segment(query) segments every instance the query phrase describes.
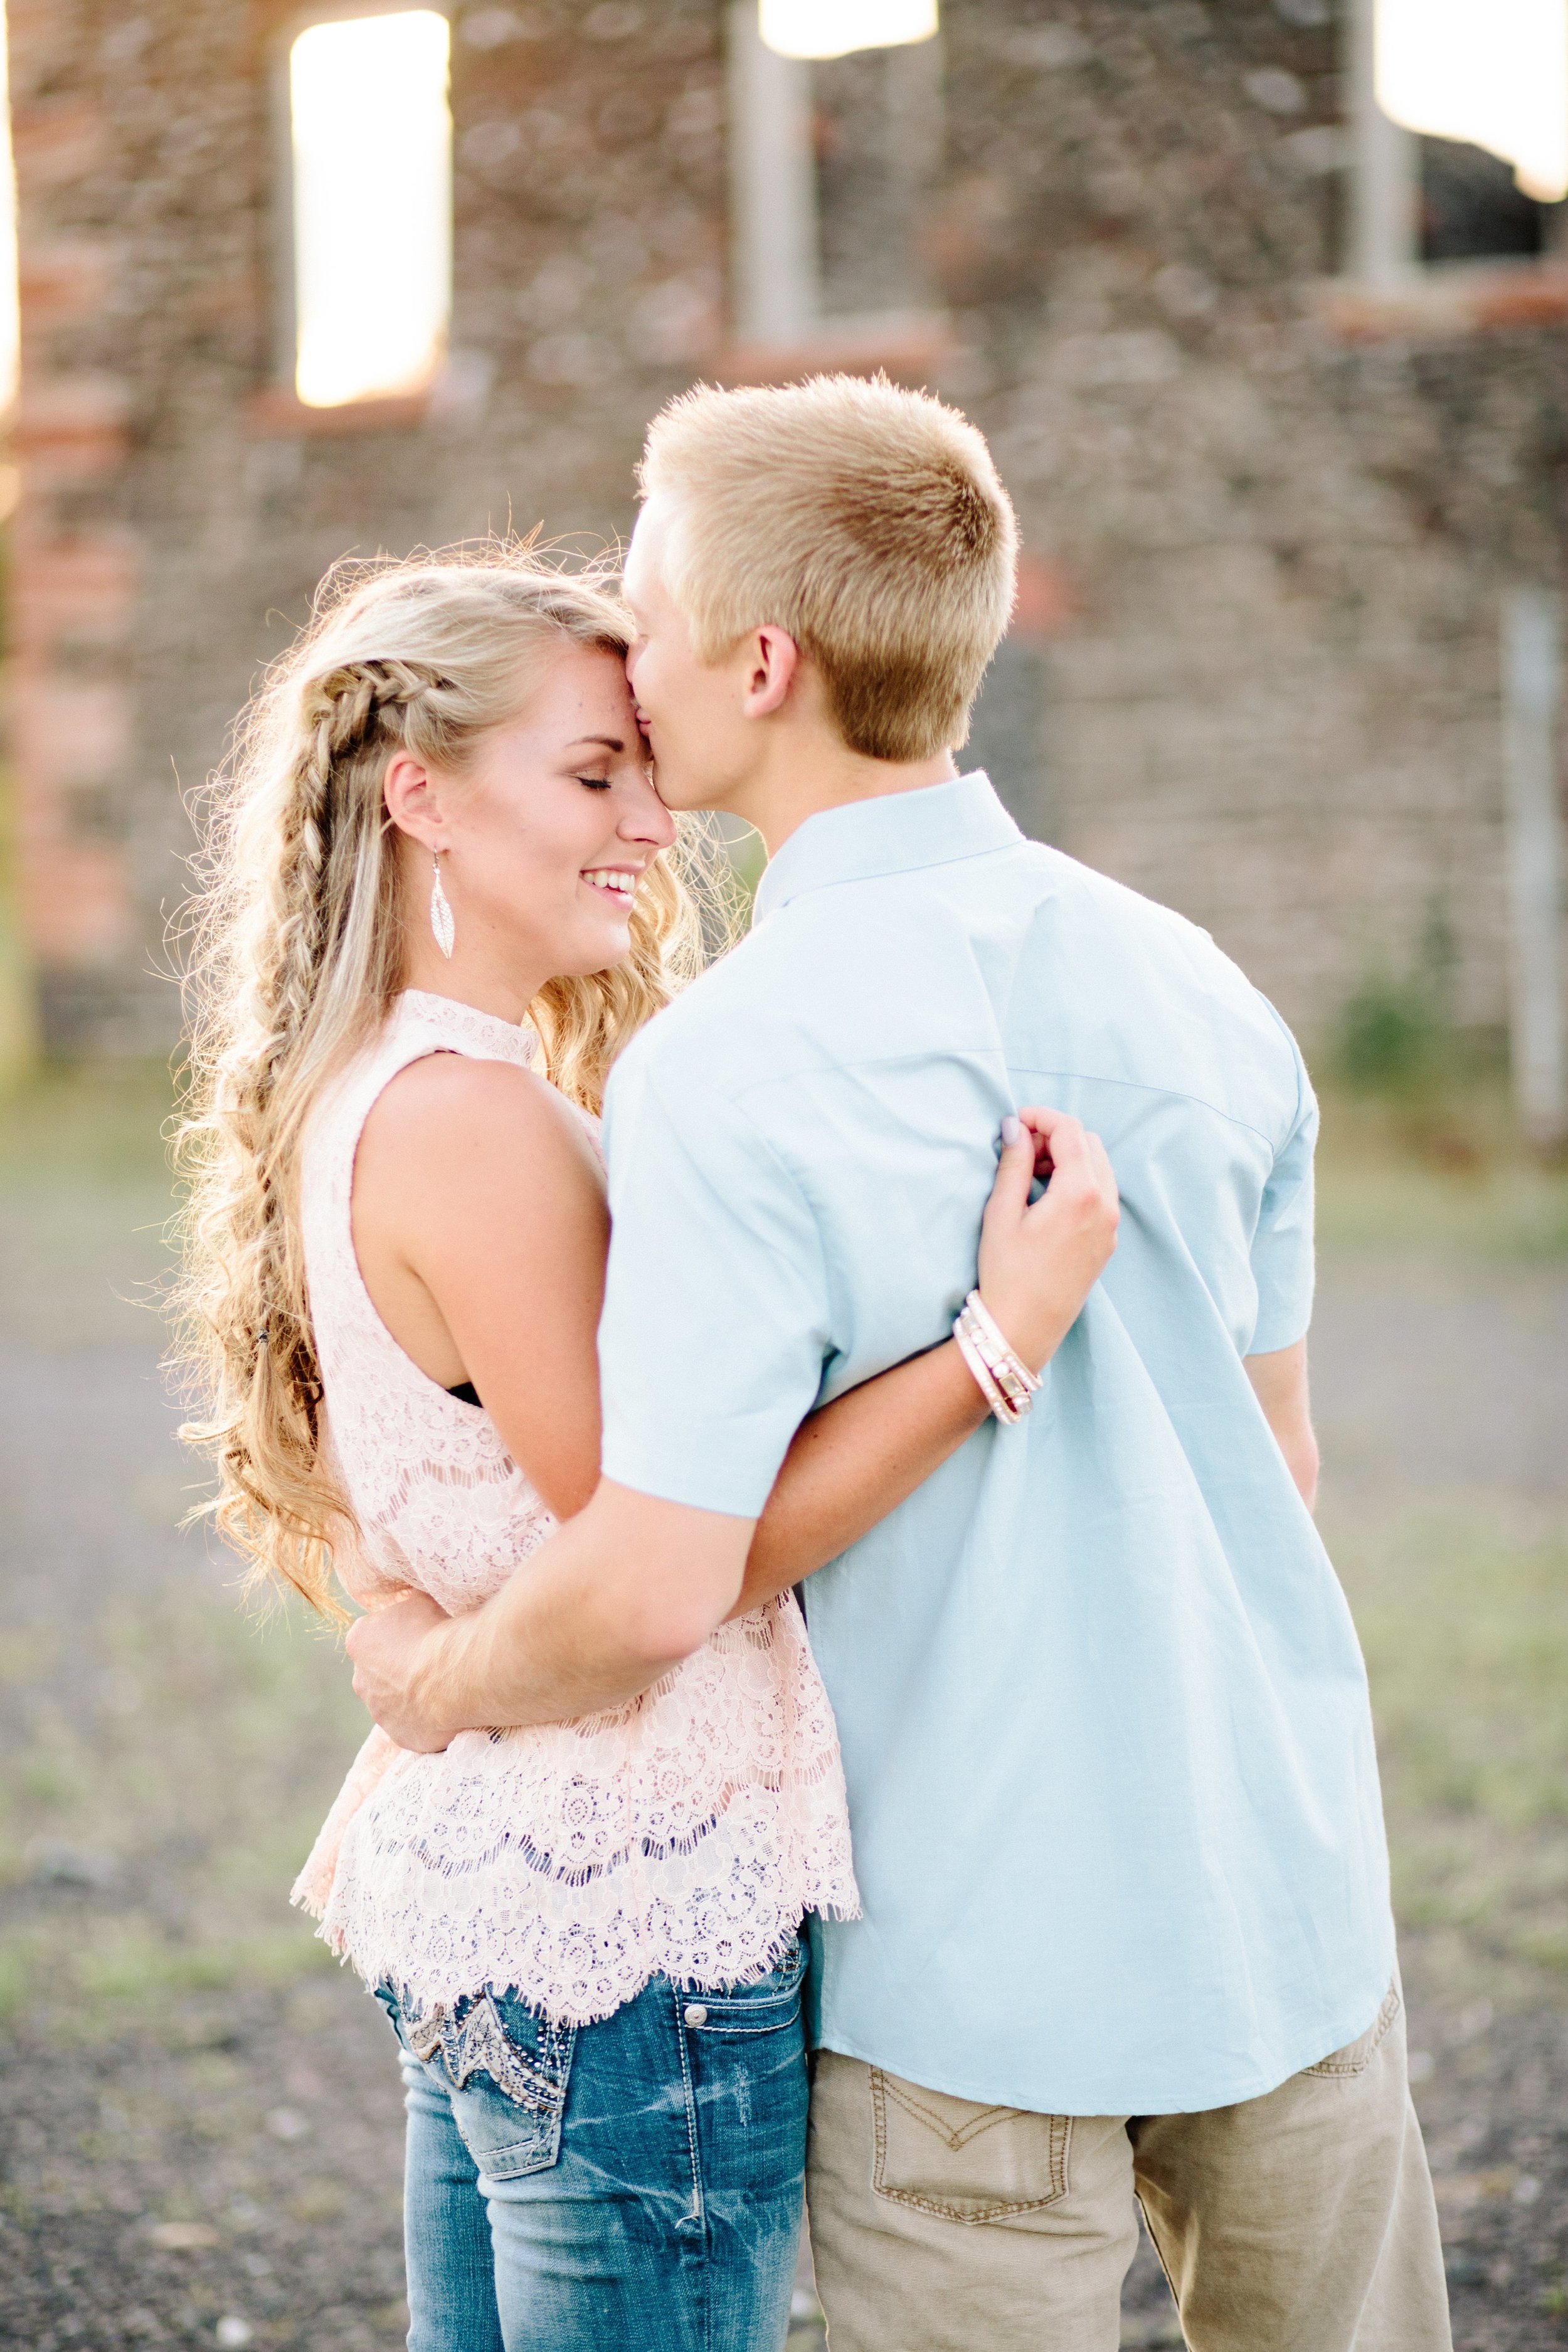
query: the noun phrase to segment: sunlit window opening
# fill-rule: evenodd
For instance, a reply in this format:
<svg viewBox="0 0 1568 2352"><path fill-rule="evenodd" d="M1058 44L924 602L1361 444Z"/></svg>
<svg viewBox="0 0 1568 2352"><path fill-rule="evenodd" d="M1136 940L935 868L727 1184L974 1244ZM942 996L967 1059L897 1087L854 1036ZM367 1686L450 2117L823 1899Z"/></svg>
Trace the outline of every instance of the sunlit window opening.
<svg viewBox="0 0 1568 2352"><path fill-rule="evenodd" d="M312 26L295 39L289 58L296 321L296 388L300 401L319 407L418 390L430 381L445 352L451 299L451 124L448 100L449 27L446 17L430 10L414 9Z"/></svg>
<svg viewBox="0 0 1568 2352"><path fill-rule="evenodd" d="M761 36L768 47L782 56L799 58L833 58L863 48L897 46L926 40L938 31L938 0L760 0Z"/></svg>
<svg viewBox="0 0 1568 2352"><path fill-rule="evenodd" d="M1568 0L1377 0L1375 68L1377 104L1392 120L1419 133L1476 144L1513 165L1520 190L1540 203L1556 203L1568 194Z"/></svg>

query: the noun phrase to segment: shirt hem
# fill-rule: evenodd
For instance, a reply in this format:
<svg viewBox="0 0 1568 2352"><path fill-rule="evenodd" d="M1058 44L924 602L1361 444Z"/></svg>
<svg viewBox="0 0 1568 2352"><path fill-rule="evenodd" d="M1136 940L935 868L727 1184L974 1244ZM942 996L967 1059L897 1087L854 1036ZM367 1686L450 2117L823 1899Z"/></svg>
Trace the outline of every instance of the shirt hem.
<svg viewBox="0 0 1568 2352"><path fill-rule="evenodd" d="M1073 2116L1160 2116L1208 2112L1264 2097L1295 2076L1355 2041L1373 2025L1387 1993L1393 1961L1381 1970L1376 1992L1363 1995L1338 2019L1302 2036L1300 2045L1261 2069L1183 2084L1180 2088L1114 2077L1068 2096L1053 2095L1050 2084L1021 2084L1016 2077L962 2074L945 2066L910 2069L883 2044L873 2050L835 2028L820 2028L815 2044L925 2088L964 2100L1031 2113Z"/></svg>
<svg viewBox="0 0 1568 2352"><path fill-rule="evenodd" d="M643 1496L689 1508L753 1520L760 1517L776 1475L776 1468L756 1486L732 1486L721 1484L717 1492L712 1483L700 1475L688 1479L670 1472L667 1463L657 1472L647 1470L639 1460L620 1455L606 1444L601 1460L602 1476Z"/></svg>

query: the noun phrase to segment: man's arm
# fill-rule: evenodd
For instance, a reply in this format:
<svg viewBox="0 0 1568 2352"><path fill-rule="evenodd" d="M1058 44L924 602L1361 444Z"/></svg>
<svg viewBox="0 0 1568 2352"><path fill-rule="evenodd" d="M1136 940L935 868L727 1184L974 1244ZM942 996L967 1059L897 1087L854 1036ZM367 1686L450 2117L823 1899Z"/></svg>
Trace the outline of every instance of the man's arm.
<svg viewBox="0 0 1568 2352"><path fill-rule="evenodd" d="M576 1717L628 1700L681 1664L727 1615L740 1590L754 1521L659 1500L603 1479L585 1508L555 1533L489 1602L473 1613L450 1619L427 1597L416 1594L357 1621L348 1637L356 1693L398 1745L418 1751L438 1751L463 1727L521 1727Z"/></svg>
<svg viewBox="0 0 1568 2352"><path fill-rule="evenodd" d="M1288 1348L1245 1358L1245 1368L1269 1425L1309 1511L1315 1507L1320 1467L1319 1451L1310 1418L1306 1339Z"/></svg>

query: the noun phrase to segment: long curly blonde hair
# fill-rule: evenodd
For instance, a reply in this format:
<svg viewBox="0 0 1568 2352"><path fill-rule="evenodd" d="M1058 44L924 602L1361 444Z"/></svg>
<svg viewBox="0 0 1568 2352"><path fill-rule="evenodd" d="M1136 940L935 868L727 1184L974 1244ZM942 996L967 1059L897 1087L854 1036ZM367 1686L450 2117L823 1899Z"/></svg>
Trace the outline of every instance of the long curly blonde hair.
<svg viewBox="0 0 1568 2352"><path fill-rule="evenodd" d="M293 1588L327 1616L342 1616L332 1591L332 1548L353 1526L321 1441L321 1379L310 1321L296 1205L302 1128L323 1087L380 1027L403 983L396 843L381 791L386 762L398 747L450 773L461 773L487 735L516 716L553 651L566 644L625 653L628 620L601 573L554 568L525 542L406 560L341 565L328 575L300 639L271 668L237 724L230 754L209 788L196 892L184 912L189 1061L174 1156L184 1180L183 1266L174 1298L175 1352L195 1410L183 1434L216 1461L218 1487L205 1508L248 1563L250 1590ZM704 945L700 901L711 901L699 833L685 822L674 850L655 859L638 890L627 959L600 974L552 979L530 1008L553 1084L594 1111L617 1049L700 965Z"/></svg>

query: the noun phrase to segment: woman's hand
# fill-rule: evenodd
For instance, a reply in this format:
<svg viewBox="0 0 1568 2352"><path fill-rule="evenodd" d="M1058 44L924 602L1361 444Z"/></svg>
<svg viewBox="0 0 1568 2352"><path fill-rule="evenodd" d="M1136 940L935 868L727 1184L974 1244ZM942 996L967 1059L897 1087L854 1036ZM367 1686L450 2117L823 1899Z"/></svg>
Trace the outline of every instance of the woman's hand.
<svg viewBox="0 0 1568 2352"><path fill-rule="evenodd" d="M1030 1107L1003 1123L1004 1149L982 1227L978 1262L981 1299L1011 1345L1031 1370L1040 1370L1070 1328L1115 1247L1120 1211L1116 1181L1102 1142L1076 1118L1053 1109ZM1044 1196L1030 1207L1027 1195L1037 1176L1047 1181Z"/></svg>

